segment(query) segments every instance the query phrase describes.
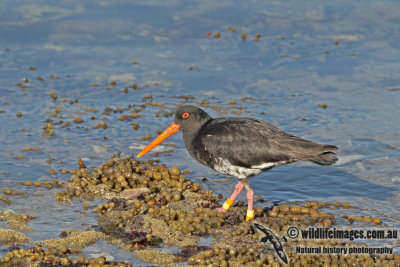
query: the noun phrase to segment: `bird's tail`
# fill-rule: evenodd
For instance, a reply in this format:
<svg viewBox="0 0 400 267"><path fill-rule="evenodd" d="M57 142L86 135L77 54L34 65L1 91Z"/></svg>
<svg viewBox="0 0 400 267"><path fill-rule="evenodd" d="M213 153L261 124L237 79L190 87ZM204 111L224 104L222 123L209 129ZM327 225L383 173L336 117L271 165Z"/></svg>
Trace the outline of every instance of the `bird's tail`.
<svg viewBox="0 0 400 267"><path fill-rule="evenodd" d="M326 152L325 152L321 154L320 154L313 159L312 158L311 162L321 165L330 165L335 163L338 159L334 153L330 151Z"/></svg>

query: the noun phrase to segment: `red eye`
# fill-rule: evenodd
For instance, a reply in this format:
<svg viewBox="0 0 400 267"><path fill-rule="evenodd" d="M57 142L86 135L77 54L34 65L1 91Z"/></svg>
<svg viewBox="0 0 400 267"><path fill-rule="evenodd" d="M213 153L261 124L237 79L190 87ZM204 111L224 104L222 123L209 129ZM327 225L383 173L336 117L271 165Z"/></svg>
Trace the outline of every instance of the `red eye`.
<svg viewBox="0 0 400 267"><path fill-rule="evenodd" d="M182 114L182 118L183 118L185 119L189 117L189 113L186 112Z"/></svg>

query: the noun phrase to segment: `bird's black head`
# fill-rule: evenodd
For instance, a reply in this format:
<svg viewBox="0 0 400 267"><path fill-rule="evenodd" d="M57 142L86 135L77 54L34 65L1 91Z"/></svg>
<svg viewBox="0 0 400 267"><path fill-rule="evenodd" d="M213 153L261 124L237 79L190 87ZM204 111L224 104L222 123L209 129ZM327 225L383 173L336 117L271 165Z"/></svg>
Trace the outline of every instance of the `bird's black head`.
<svg viewBox="0 0 400 267"><path fill-rule="evenodd" d="M190 132L197 132L205 123L211 119L212 119L206 112L199 108L195 106L189 105L183 105L185 106L180 106L177 110L175 116L174 123L180 125L179 129L180 131L189 133Z"/></svg>
<svg viewBox="0 0 400 267"><path fill-rule="evenodd" d="M199 108L194 106L186 105L178 108L175 115L175 119L173 123L167 128L155 139L147 146L137 155L138 158L142 156L150 151L162 142L167 138L180 130L183 132L183 138L186 146L188 145L192 139L204 124L208 121L212 119L208 114Z"/></svg>

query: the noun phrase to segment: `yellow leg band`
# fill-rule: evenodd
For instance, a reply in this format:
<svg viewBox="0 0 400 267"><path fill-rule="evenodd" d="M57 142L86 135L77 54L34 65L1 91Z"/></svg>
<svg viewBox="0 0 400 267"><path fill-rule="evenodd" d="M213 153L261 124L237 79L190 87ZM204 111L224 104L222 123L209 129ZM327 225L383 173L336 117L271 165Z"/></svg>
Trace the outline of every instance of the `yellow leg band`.
<svg viewBox="0 0 400 267"><path fill-rule="evenodd" d="M251 221L249 220L254 219L254 210L247 210L246 219L246 221Z"/></svg>
<svg viewBox="0 0 400 267"><path fill-rule="evenodd" d="M225 202L222 207L226 210L227 210L233 205L234 201L233 201L228 197L226 201Z"/></svg>

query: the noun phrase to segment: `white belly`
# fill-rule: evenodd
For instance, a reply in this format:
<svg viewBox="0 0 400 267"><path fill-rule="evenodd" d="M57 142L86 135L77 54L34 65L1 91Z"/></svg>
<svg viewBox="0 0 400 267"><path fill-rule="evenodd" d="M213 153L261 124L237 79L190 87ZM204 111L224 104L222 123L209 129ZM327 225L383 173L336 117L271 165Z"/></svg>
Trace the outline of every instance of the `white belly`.
<svg viewBox="0 0 400 267"><path fill-rule="evenodd" d="M219 172L225 174L231 175L236 177L240 179L244 179L253 176L257 175L263 171L264 170L283 164L285 162L271 163L264 163L259 165L251 166L251 168L247 168L234 165L227 160L225 159L219 158L215 158L214 161L214 169Z"/></svg>

